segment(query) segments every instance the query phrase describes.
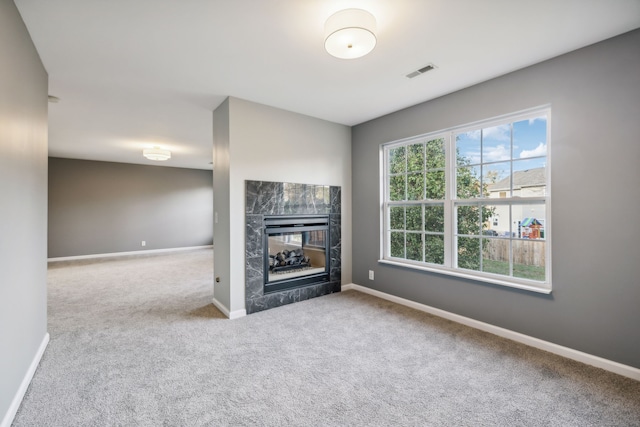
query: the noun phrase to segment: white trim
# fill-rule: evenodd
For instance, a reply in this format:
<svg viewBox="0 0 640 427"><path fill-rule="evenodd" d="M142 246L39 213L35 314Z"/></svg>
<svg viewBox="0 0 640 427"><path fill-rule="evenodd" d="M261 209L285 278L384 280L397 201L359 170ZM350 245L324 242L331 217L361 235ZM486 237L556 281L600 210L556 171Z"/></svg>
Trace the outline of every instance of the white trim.
<svg viewBox="0 0 640 427"><path fill-rule="evenodd" d="M384 224L385 224L385 213L386 205L385 200L387 199L386 192L388 187L386 184L385 165L387 161L387 150L385 150L384 145L380 145L379 148L379 207L379 234L380 238L379 243L380 258L385 258L385 248L389 246L385 244L387 239L388 239Z"/></svg>
<svg viewBox="0 0 640 427"><path fill-rule="evenodd" d="M230 313L228 309L220 302L214 297L212 300L213 305L220 311L221 311L223 315L224 315L228 318L230 317Z"/></svg>
<svg viewBox="0 0 640 427"><path fill-rule="evenodd" d="M539 293L546 294L552 294L552 289L542 286L547 286L546 284L534 285L529 285L525 283L520 283L513 280L502 279L497 277L493 278L482 272L465 273L465 270L442 267L415 264L405 261L396 261L385 259L380 259L377 263L391 265L395 266L442 274L478 281L490 283ZM508 279L514 279L513 277L503 276Z"/></svg>
<svg viewBox="0 0 640 427"><path fill-rule="evenodd" d="M228 317L231 321L232 320L239 318L244 317L248 314L246 314L246 309L242 309L240 310L231 311Z"/></svg>
<svg viewBox="0 0 640 427"><path fill-rule="evenodd" d="M202 246L197 246L173 248L147 250L135 251L112 253L95 254L75 256L63 257L48 258L48 262L70 261L88 259L125 256L152 254L183 251L209 248L213 248L213 245L204 245Z"/></svg>
<svg viewBox="0 0 640 427"><path fill-rule="evenodd" d="M541 293L550 294L552 288L551 277L551 209L550 152L549 147L551 143L551 104L545 104L540 106L498 116L491 118L380 144L380 166L381 203L380 262L438 273L446 274ZM515 197L512 193L508 199L500 200L483 197L468 199L458 199L456 192L457 154L456 145L456 135L485 128L508 124L511 130L510 153L510 176L514 174L513 165L521 159L513 157L513 124L526 119L535 119L541 117L546 117L546 135L547 151L544 156L531 157L525 160L535 160L546 159L545 168L547 185L544 197ZM544 282L517 278L513 276L512 244L514 240L510 237L509 250L510 256L509 265L510 275L478 272L463 269L458 267L457 235L456 230L457 206L476 205L480 206L497 204L511 206L517 204L537 203L544 205L546 214L545 218L546 240L545 253L547 262ZM389 169L389 152L394 149L407 146L441 138L445 141L445 198L434 200L428 199L391 201L389 193L391 171ZM390 257L390 206L426 205L434 202L442 203L444 208L444 253L444 262L442 267L436 267L425 262ZM488 161L481 159L481 163L473 164L473 168L500 163L508 160ZM407 183L406 178L409 173L407 166L408 157L405 155L405 171L393 175L405 177L405 192ZM479 150L483 151L483 143L481 138ZM406 223L404 229L406 253Z"/></svg>
<svg viewBox="0 0 640 427"><path fill-rule="evenodd" d="M596 356L546 341L503 328L453 313L372 289L351 283L342 286L340 290L353 290L368 294L393 302L465 325L542 350L573 360L603 369L635 380L640 381L640 369Z"/></svg>
<svg viewBox="0 0 640 427"><path fill-rule="evenodd" d="M246 315L246 309L231 311L228 310L226 306L225 306L219 301L214 297L213 299L212 297L212 302L216 308L221 311L223 315L224 315L229 319L231 320L243 317L247 316Z"/></svg>
<svg viewBox="0 0 640 427"><path fill-rule="evenodd" d="M0 427L10 427L21 404L27 390L36 371L42 357L49 342L50 337L49 333L46 333L20 385L0 425Z"/></svg>

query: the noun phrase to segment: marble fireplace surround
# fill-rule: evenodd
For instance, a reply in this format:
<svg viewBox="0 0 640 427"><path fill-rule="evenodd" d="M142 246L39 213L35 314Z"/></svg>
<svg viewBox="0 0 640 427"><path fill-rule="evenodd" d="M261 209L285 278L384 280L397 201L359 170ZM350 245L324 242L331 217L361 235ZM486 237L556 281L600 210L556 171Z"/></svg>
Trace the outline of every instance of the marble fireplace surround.
<svg viewBox="0 0 640 427"><path fill-rule="evenodd" d="M341 187L335 186L247 180L245 188L246 199L245 220L246 227L245 240L245 307L248 314L340 291L341 271ZM304 215L306 214L325 214L329 216L329 281L267 294L263 293L264 279L263 216L286 215Z"/></svg>

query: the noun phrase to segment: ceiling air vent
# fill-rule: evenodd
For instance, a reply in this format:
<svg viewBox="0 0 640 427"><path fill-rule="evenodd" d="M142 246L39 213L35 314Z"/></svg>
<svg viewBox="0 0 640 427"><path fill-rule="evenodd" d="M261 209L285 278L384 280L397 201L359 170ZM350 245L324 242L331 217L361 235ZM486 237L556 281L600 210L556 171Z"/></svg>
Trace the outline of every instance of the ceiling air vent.
<svg viewBox="0 0 640 427"><path fill-rule="evenodd" d="M421 68L406 75L407 78L413 78L432 70L436 68L434 64L429 64Z"/></svg>

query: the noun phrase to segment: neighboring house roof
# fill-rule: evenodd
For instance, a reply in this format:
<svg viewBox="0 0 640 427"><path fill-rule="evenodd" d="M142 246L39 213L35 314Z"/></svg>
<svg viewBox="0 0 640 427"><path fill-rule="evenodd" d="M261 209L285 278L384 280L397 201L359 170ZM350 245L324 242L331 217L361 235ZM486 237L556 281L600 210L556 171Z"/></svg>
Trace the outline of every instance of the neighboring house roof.
<svg viewBox="0 0 640 427"><path fill-rule="evenodd" d="M527 187L546 186L546 176L545 167L537 168L513 172L513 189L515 190ZM488 190L491 192L510 190L510 177L505 178L488 186Z"/></svg>
<svg viewBox="0 0 640 427"><path fill-rule="evenodd" d="M534 218L528 217L526 218L524 218L520 225L524 227L530 227L535 225L537 226L541 226L542 224L541 222Z"/></svg>

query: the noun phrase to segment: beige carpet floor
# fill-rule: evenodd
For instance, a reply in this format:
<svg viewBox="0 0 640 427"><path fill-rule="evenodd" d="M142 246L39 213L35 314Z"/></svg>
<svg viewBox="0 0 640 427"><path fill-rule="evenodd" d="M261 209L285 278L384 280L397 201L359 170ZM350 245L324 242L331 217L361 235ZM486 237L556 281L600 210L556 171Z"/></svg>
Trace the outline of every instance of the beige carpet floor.
<svg viewBox="0 0 640 427"><path fill-rule="evenodd" d="M54 265L49 268L49 321L50 343L16 417L14 426L507 426L640 426L640 383L355 291L338 293L250 315L236 320L226 320L212 304L212 250L200 250L162 255Z"/></svg>

